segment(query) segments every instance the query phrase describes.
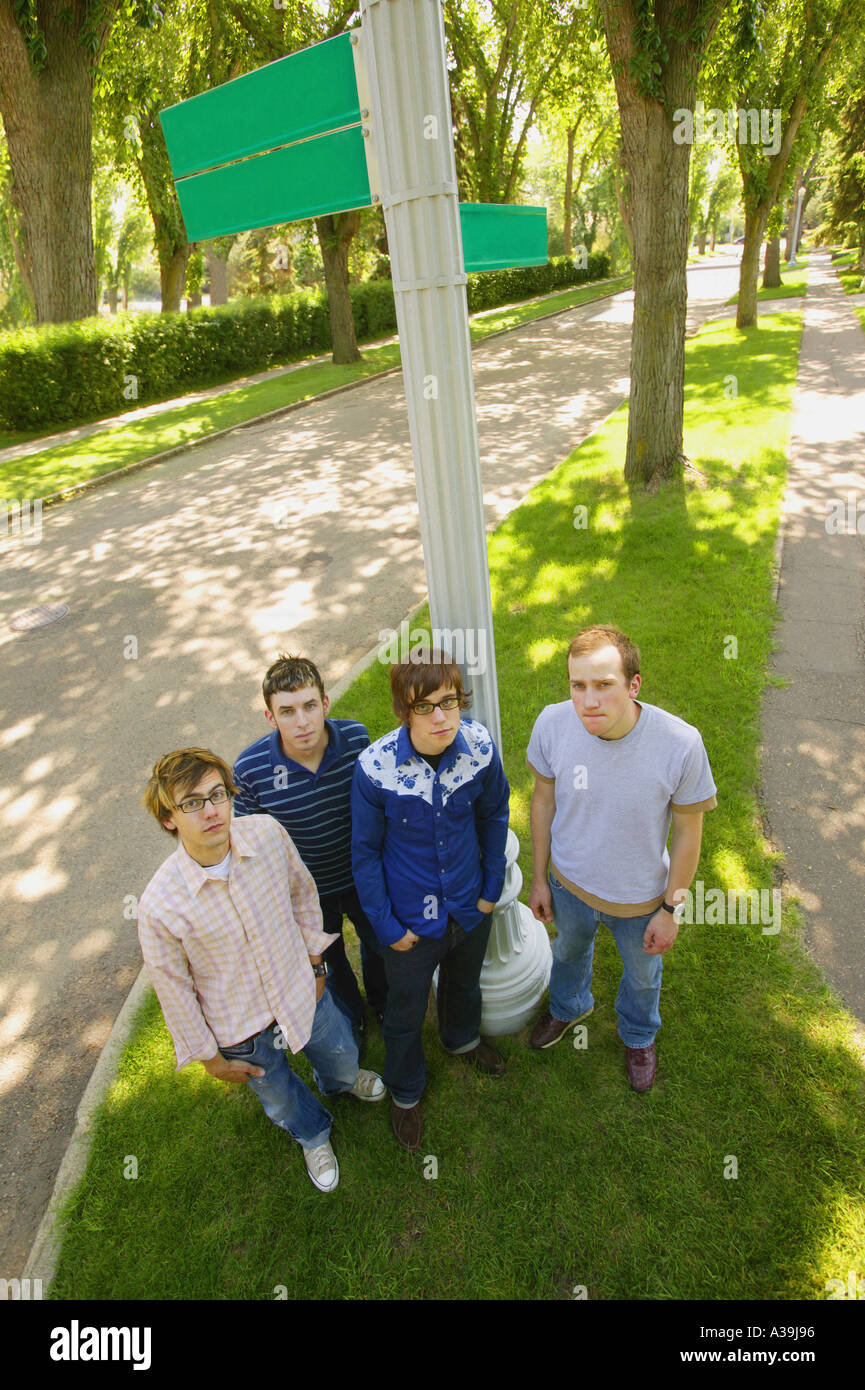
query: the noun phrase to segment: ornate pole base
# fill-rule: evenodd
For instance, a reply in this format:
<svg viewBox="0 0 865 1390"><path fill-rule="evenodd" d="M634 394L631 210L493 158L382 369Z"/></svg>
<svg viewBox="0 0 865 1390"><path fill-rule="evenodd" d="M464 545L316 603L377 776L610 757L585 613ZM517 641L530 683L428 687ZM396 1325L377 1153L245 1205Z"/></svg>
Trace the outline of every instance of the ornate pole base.
<svg viewBox="0 0 865 1390"><path fill-rule="evenodd" d="M504 889L494 911L492 929L480 977L482 1004L480 1031L483 1035L494 1036L518 1032L532 1017L549 981L552 961L551 944L545 926L536 920L528 907L517 900L524 879L516 862L519 849L518 837L509 828L506 844L507 869ZM433 986L437 993L439 971L437 967L433 976Z"/></svg>
<svg viewBox="0 0 865 1390"><path fill-rule="evenodd" d="M509 829L506 846L507 869L504 889L493 914L493 926L480 978L482 997L481 1033L491 1036L517 1032L530 1020L549 982L552 960L550 940L544 925L536 920L528 907L517 900L524 879L516 862L519 849L518 837Z"/></svg>

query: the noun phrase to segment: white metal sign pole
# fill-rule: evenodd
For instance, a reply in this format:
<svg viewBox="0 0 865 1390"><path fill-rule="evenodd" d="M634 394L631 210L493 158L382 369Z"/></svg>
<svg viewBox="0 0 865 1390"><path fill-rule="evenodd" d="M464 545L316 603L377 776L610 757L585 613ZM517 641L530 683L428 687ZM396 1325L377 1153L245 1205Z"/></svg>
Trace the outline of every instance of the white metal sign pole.
<svg viewBox="0 0 865 1390"><path fill-rule="evenodd" d="M441 0L361 0L362 27L355 35L359 94L371 148L370 179L385 214L430 601L431 627L453 635L444 641L461 667L474 696L473 714L489 729L498 748L502 747L469 331ZM496 912L482 980L485 1033L513 1032L527 1021L548 981L551 955L546 931L517 900L522 878L514 861L519 848L515 834L508 832L508 878Z"/></svg>
<svg viewBox="0 0 865 1390"><path fill-rule="evenodd" d="M365 60L369 84L369 127L380 174L380 198L385 216L416 477L433 628L458 629L463 645L479 644L479 652L451 650L462 668L480 668L468 676L477 717L489 728L497 745L501 740L491 610L458 199L440 0L362 0L361 61ZM365 94L358 83L362 110Z"/></svg>

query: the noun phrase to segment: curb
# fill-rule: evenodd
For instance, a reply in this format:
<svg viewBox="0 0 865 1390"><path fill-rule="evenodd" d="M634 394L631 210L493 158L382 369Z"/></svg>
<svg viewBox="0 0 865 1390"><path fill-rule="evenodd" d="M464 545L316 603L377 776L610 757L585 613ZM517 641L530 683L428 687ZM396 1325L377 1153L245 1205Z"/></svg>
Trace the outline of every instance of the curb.
<svg viewBox="0 0 865 1390"><path fill-rule="evenodd" d="M94 1116L114 1081L120 1056L131 1032L132 1022L146 999L150 986L146 971L143 965L116 1019L76 1111L76 1126L60 1167L51 1197L24 1267L22 1278L41 1278L44 1297L54 1279L64 1232L61 1217L62 1208L71 1190L83 1175L89 1154Z"/></svg>

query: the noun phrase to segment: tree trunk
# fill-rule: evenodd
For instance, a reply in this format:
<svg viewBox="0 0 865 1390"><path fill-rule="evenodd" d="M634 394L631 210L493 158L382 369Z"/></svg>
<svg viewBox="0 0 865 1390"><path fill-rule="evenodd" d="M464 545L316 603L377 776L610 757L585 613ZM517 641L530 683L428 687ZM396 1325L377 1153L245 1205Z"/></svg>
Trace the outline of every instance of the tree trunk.
<svg viewBox="0 0 865 1390"><path fill-rule="evenodd" d="M785 238L785 260L789 262L792 254L794 254L793 245L798 197L798 190L802 182L803 168L800 164L796 170L793 182L787 220Z"/></svg>
<svg viewBox="0 0 865 1390"><path fill-rule="evenodd" d="M178 312L185 287L186 270L189 252L189 245L185 244L166 256L160 248L160 273L162 312Z"/></svg>
<svg viewBox="0 0 865 1390"><path fill-rule="evenodd" d="M686 270L688 243L688 175L690 144L676 144L672 138L672 121L658 102L646 103L636 122L632 113L622 112L625 154L633 192L634 272L635 295L631 355L631 375L628 440L625 463L625 481L651 486L676 474L683 463L684 345L687 297Z"/></svg>
<svg viewBox="0 0 865 1390"><path fill-rule="evenodd" d="M33 70L11 2L0 0L0 104L8 145L11 174L10 195L19 215L20 248L26 268L25 279L32 291L37 323L77 320L97 314L97 285L91 215L91 116L94 57L78 39L82 25L89 22L100 53L113 17L113 10L95 26L86 18L89 7L80 0L68 4L40 3L37 16L45 41L47 58L39 73Z"/></svg>
<svg viewBox="0 0 865 1390"><path fill-rule="evenodd" d="M701 256L705 254L707 234L705 229L698 232L698 252Z"/></svg>
<svg viewBox="0 0 865 1390"><path fill-rule="evenodd" d="M767 168L759 171L749 161L750 146L739 145L738 155L743 181L743 198L745 209L745 242L740 270L740 282L736 323L737 329L756 325L757 307L757 280L759 273L759 252L766 230L770 214L778 198L783 175L806 107L808 96L808 84L803 84L795 93L783 125L783 135L777 153L769 159ZM823 49L815 71L820 72L836 40L831 36Z"/></svg>
<svg viewBox="0 0 865 1390"><path fill-rule="evenodd" d="M764 268L762 284L763 288L776 288L782 285L780 270L780 236L772 237L767 241L764 259Z"/></svg>
<svg viewBox="0 0 865 1390"><path fill-rule="evenodd" d="M348 290L348 255L351 241L360 226L361 211L350 211L315 218L316 231L321 250L328 296L332 343L332 361L336 364L348 364L362 360L357 344Z"/></svg>
<svg viewBox="0 0 865 1390"><path fill-rule="evenodd" d="M14 214L11 205L7 204L7 225L16 265L21 276L31 307L34 307L34 296L28 268L20 242Z"/></svg>
<svg viewBox="0 0 865 1390"><path fill-rule="evenodd" d="M622 138L622 163L628 175L627 197L633 216L634 314L632 335L628 434L624 473L633 490L651 488L683 471L684 350L687 298L688 210L690 143L674 139L674 112L682 109L693 111L701 60L718 22L723 4L707 2L700 6L700 25L682 19L687 6L644 6L632 0L598 0L615 83ZM639 70L648 67L653 73L647 90ZM659 46L647 48L647 29L652 32Z"/></svg>
<svg viewBox="0 0 865 1390"><path fill-rule="evenodd" d="M227 304L228 297L227 261L218 257L210 246L205 246L205 258L210 279L210 300L211 306Z"/></svg>
<svg viewBox="0 0 865 1390"><path fill-rule="evenodd" d="M569 257L572 253L572 214L573 192L574 152L577 124L567 129L567 161L564 197L564 255Z"/></svg>
<svg viewBox="0 0 865 1390"><path fill-rule="evenodd" d="M115 316L117 312L118 298L117 286L115 282L110 282L107 287L107 291L110 315Z"/></svg>
<svg viewBox="0 0 865 1390"><path fill-rule="evenodd" d="M613 180L619 212L624 228L632 262L634 257L633 204L627 182L627 172L619 165L615 165L613 171Z"/></svg>
<svg viewBox="0 0 865 1390"><path fill-rule="evenodd" d="M745 223L745 240L740 268L740 277L736 323L737 329L756 325L757 314L757 284L759 273L759 258L770 208L764 203L754 209L746 210Z"/></svg>
<svg viewBox="0 0 865 1390"><path fill-rule="evenodd" d="M159 124L155 112L143 112L140 122L142 150L136 161L153 225L153 239L160 267L161 312L178 312L185 287L186 269L193 246L189 243L172 180L163 141L156 130Z"/></svg>

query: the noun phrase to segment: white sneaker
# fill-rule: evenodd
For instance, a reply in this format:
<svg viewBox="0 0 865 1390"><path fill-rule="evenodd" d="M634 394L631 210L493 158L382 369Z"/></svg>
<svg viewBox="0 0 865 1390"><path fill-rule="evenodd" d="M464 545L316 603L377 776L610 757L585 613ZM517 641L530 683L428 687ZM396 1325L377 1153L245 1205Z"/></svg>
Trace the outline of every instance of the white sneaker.
<svg viewBox="0 0 865 1390"><path fill-rule="evenodd" d="M386 1089L379 1075L371 1071L361 1069L352 1088L346 1093L352 1095L363 1101L380 1101L386 1094Z"/></svg>
<svg viewBox="0 0 865 1390"><path fill-rule="evenodd" d="M335 1189L339 1180L339 1168L337 1159L330 1143L326 1142L312 1149L303 1148L305 1162L311 1180L318 1190L325 1192L329 1192Z"/></svg>

